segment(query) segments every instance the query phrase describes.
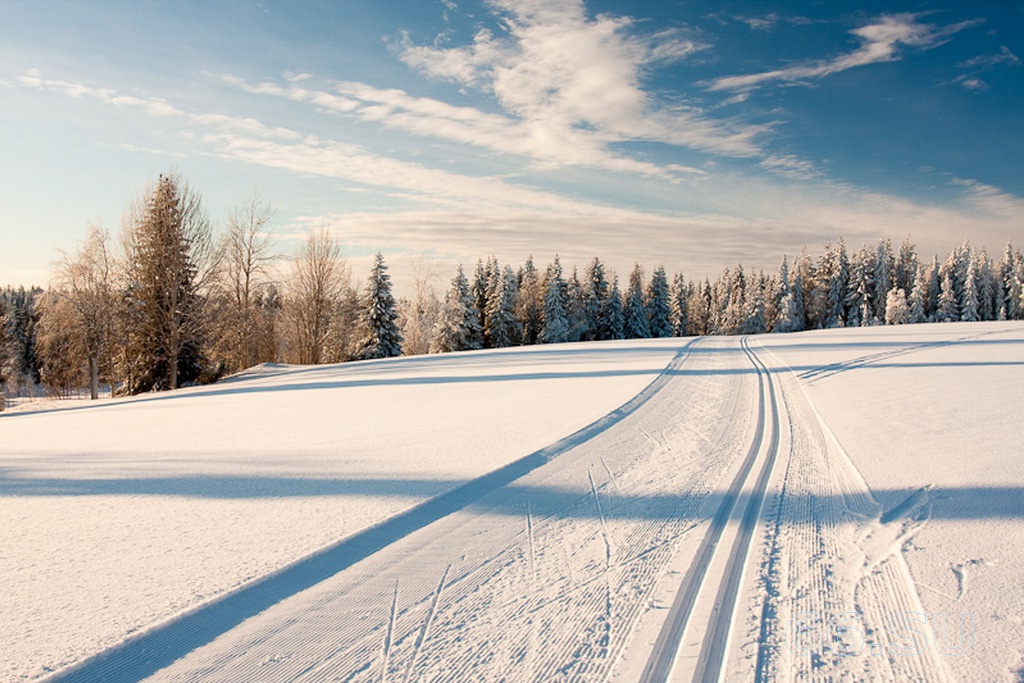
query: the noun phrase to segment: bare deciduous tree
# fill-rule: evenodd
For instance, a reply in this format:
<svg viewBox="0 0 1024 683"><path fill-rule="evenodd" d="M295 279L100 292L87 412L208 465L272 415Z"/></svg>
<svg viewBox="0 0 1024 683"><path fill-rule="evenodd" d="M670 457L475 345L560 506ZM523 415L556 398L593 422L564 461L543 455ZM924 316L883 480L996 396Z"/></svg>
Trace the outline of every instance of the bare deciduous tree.
<svg viewBox="0 0 1024 683"><path fill-rule="evenodd" d="M220 249L220 270L217 285L216 304L215 347L230 371L237 371L259 363L276 359L275 342L266 338L274 335L274 326L266 314L274 311L273 307L266 309L265 301L275 295L269 289L272 284L272 268L276 257L272 251L273 239L269 226L275 210L255 192L228 219L227 230Z"/></svg>
<svg viewBox="0 0 1024 683"><path fill-rule="evenodd" d="M294 262L294 268L288 289L287 308L292 338L290 357L301 364L317 364L329 359L330 336L338 309L343 304L343 297L350 284L350 272L346 261L341 257L340 248L331 238L327 228L312 230Z"/></svg>
<svg viewBox="0 0 1024 683"><path fill-rule="evenodd" d="M79 348L88 367L88 377L91 399L98 399L100 374L109 372L109 348L113 327L114 305L113 277L115 264L109 248L109 234L99 226L92 225L80 249L73 255L62 252L53 289L65 304L61 305L51 301L44 309L44 315L52 316L47 326L52 331L58 318L80 338Z"/></svg>

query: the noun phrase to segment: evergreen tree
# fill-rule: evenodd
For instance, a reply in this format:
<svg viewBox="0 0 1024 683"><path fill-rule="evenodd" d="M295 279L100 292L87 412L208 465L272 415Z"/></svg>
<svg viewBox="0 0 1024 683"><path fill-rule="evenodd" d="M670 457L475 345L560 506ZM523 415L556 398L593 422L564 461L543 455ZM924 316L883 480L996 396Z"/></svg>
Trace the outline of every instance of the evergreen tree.
<svg viewBox="0 0 1024 683"><path fill-rule="evenodd" d="M1020 253L1015 251L1009 241L1005 247L1003 256L999 263L999 276L1001 281L1002 297L1002 307L1006 320L1017 320L1021 318L1021 309L1022 279L1017 265L1020 260Z"/></svg>
<svg viewBox="0 0 1024 683"><path fill-rule="evenodd" d="M482 347L486 345L486 340L483 332L486 328L486 316L488 289L492 267L493 257L488 259L486 266L482 259L478 259L472 285L472 292L477 313L477 318L481 327L481 341Z"/></svg>
<svg viewBox="0 0 1024 683"><path fill-rule="evenodd" d="M650 333L653 338L660 338L674 336L671 321L670 296L668 280L663 266L658 266L654 271L648 287L646 301L646 313L649 321Z"/></svg>
<svg viewBox="0 0 1024 683"><path fill-rule="evenodd" d="M566 284L566 315L569 325L569 341L575 342L584 339L587 329L586 306L586 294L584 286L580 279L575 266L571 275Z"/></svg>
<svg viewBox="0 0 1024 683"><path fill-rule="evenodd" d="M588 266L585 275L584 312L580 335L582 339L591 340L602 340L611 338L607 317L607 308L610 291L604 267L599 258L595 257Z"/></svg>
<svg viewBox="0 0 1024 683"><path fill-rule="evenodd" d="M850 272L846 302L848 326L867 326L874 323L874 307L871 298L874 287L874 259L871 254L866 248L862 248L851 261Z"/></svg>
<svg viewBox="0 0 1024 683"><path fill-rule="evenodd" d="M834 250L830 249L826 261L825 270L827 279L824 321L824 327L833 328L845 326L846 312L846 296L849 284L849 263L844 243L841 238Z"/></svg>
<svg viewBox="0 0 1024 683"><path fill-rule="evenodd" d="M624 334L625 321L623 311L623 301L621 292L619 286L617 275L613 277L613 281L605 307L604 319L606 322L608 335L606 339L615 340L625 339Z"/></svg>
<svg viewBox="0 0 1024 683"><path fill-rule="evenodd" d="M935 315L935 322L951 322L959 319L959 313L956 294L954 289L952 273L947 271L943 274L941 291L938 306Z"/></svg>
<svg viewBox="0 0 1024 683"><path fill-rule="evenodd" d="M536 344L542 326L544 290L540 275L533 262L532 256L530 255L518 274L519 286L519 296L516 313L519 322L522 329L522 344Z"/></svg>
<svg viewBox="0 0 1024 683"><path fill-rule="evenodd" d="M747 311L743 327L743 334L759 334L767 332L767 324L765 314L765 295L766 279L762 273L752 286L748 288L747 301Z"/></svg>
<svg viewBox="0 0 1024 683"><path fill-rule="evenodd" d="M927 317L925 303L925 299L927 295L927 285L926 266L920 265L913 283L913 287L908 302L908 322L913 324L927 322Z"/></svg>
<svg viewBox="0 0 1024 683"><path fill-rule="evenodd" d="M624 318L624 335L625 339L649 338L651 333L644 302L643 289L643 275L640 265L636 264L631 274L623 308Z"/></svg>
<svg viewBox="0 0 1024 683"><path fill-rule="evenodd" d="M554 260L547 268L545 279L544 304L542 326L539 338L540 343L560 343L568 341L569 333L569 325L566 314L565 305L566 285L563 278L562 268L557 254Z"/></svg>
<svg viewBox="0 0 1024 683"><path fill-rule="evenodd" d="M879 244L876 253L873 276L870 289L873 308L873 321L878 322L886 320L885 312L888 292L892 289L894 280L895 260L892 250L890 239L882 239Z"/></svg>
<svg viewBox="0 0 1024 683"><path fill-rule="evenodd" d="M397 323L398 316L395 301L391 291L391 283L382 254L377 252L369 279L364 303L365 321L369 336L364 344L360 357L366 359L395 357L402 354L402 339Z"/></svg>
<svg viewBox="0 0 1024 683"><path fill-rule="evenodd" d="M721 323L717 332L721 334L735 334L744 329L747 312L747 282L742 265L740 263L730 276L724 277L722 293L723 297L722 308L724 312Z"/></svg>
<svg viewBox="0 0 1024 683"><path fill-rule="evenodd" d="M909 318L909 314L905 292L904 290L894 285L891 290L887 293L886 316L885 320L886 324L891 325L906 324Z"/></svg>
<svg viewBox="0 0 1024 683"><path fill-rule="evenodd" d="M448 352L470 350L482 348L482 336L474 298L461 263L446 295L439 320L436 326L431 351L436 352Z"/></svg>
<svg viewBox="0 0 1024 683"><path fill-rule="evenodd" d="M121 342L123 358L130 358L130 364L121 366L120 378L128 394L158 389L174 389L199 377L203 366L201 348L206 327L204 290L212 274L213 252L211 228L198 195L176 176L160 176L156 184L148 190L142 202L127 219L127 286L124 293Z"/></svg>
<svg viewBox="0 0 1024 683"><path fill-rule="evenodd" d="M979 321L979 298L977 288L977 273L974 258L969 263L965 274L964 285L960 308L960 320L965 321Z"/></svg>
<svg viewBox="0 0 1024 683"><path fill-rule="evenodd" d="M518 282L515 274L510 267L506 266L500 273L498 284L494 294L490 299L487 313L489 329L489 337L493 348L503 348L512 346L518 343L522 336L522 329L515 315L518 297Z"/></svg>
<svg viewBox="0 0 1024 683"><path fill-rule="evenodd" d="M781 299L778 308L778 317L773 327L774 331L784 333L801 331L805 329L805 318L803 306L801 274L799 269L789 270L785 257L780 270Z"/></svg>
<svg viewBox="0 0 1024 683"><path fill-rule="evenodd" d="M937 320L938 311L940 303L942 284L942 278L940 272L940 267L937 256L933 256L932 261L928 268L927 275L927 296L925 299L925 309L929 320L933 321Z"/></svg>
<svg viewBox="0 0 1024 683"><path fill-rule="evenodd" d="M0 380L17 391L39 384L41 377L41 360L38 353L37 328L40 318L36 303L42 293L41 289L34 287L28 289L7 287L0 294L0 317L3 346L0 350Z"/></svg>
<svg viewBox="0 0 1024 683"><path fill-rule="evenodd" d="M687 336L689 324L688 315L688 309L689 291L682 273L677 273L673 279L670 296L670 318L673 336L680 337Z"/></svg>
<svg viewBox="0 0 1024 683"><path fill-rule="evenodd" d="M900 248L896 259L895 274L895 284L897 288L902 289L906 292L911 291L919 270L918 265L918 260L915 246L908 235L905 239Z"/></svg>

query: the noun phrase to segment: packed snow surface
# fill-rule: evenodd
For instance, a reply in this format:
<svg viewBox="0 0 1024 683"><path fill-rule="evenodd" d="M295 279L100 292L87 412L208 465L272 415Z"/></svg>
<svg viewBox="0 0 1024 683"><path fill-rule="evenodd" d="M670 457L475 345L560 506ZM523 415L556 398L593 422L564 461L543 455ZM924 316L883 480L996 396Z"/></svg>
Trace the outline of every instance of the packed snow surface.
<svg viewBox="0 0 1024 683"><path fill-rule="evenodd" d="M1020 680L1024 662L1024 463L1019 448L1024 391L1024 324L999 322L848 329L753 337L652 340L536 347L319 367L264 366L212 387L0 416L0 640L4 645L0 679L29 680L86 659L68 681L114 672L123 680L634 680L669 672L669 681L719 675L725 680Z"/></svg>

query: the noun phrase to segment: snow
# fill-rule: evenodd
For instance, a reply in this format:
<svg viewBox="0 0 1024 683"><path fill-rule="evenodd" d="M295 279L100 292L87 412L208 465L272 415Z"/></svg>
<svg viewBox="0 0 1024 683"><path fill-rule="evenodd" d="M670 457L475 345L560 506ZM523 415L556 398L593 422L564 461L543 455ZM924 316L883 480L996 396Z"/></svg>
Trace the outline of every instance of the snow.
<svg viewBox="0 0 1024 683"><path fill-rule="evenodd" d="M985 322L830 330L764 338L765 346L797 372L809 397L884 509L890 512L917 492L905 534L897 539L926 615L946 614L950 650L959 644L960 618L973 619L973 647L959 656L944 657L955 680L1017 681L1024 664L1024 460L1021 456L1021 413L1024 405L1024 327L1021 323Z"/></svg>
<svg viewBox="0 0 1024 683"><path fill-rule="evenodd" d="M575 344L310 367L263 366L241 377L210 386L34 413L29 410L0 417L0 581L0 642L4 643L0 680L31 678L81 659L167 618L444 491L552 443L620 405L647 385L676 353L677 339L658 343Z"/></svg>
<svg viewBox="0 0 1024 683"><path fill-rule="evenodd" d="M1024 460L1020 456L1020 415L1024 402L1024 323L990 322L877 327L752 336L746 356L738 338L674 339L545 346L315 367L264 366L215 386L0 417L0 579L0 642L6 643L0 679L34 678L108 648L135 633L174 634L174 623L201 632L172 644L165 668L124 674L156 680L380 680L382 676L451 680L638 679L687 574L710 546L671 680L705 665L706 626L719 613L729 620L723 680L1019 680L1024 662ZM704 542L726 503L733 507L717 549ZM758 501L754 537L738 533L748 500ZM224 594L234 588L239 616L222 628L211 623L226 614ZM718 603L725 580L742 578L734 605ZM468 482L449 500L434 497L434 511L415 505ZM971 640L959 643L961 615L971 615ZM512 463L505 479L475 479ZM823 640L798 642L800 623Z"/></svg>

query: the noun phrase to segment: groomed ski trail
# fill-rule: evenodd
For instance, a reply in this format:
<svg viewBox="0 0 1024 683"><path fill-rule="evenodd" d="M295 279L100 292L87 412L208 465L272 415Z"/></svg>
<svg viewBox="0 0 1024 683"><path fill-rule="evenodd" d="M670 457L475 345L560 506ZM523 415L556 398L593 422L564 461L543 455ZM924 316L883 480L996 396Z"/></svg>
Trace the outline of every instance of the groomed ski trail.
<svg viewBox="0 0 1024 683"><path fill-rule="evenodd" d="M120 669L117 680L290 681L362 681L397 680L463 681L468 680L606 680L620 663L639 618L651 611L650 593L686 537L706 526L706 510L721 498L721 482L749 446L756 427L759 374L735 339L699 339L684 348L664 372L638 398L548 454L534 468L415 528L376 551L349 562L330 575L267 606L197 646L165 654L179 656L152 671ZM64 680L84 680L71 671Z"/></svg>
<svg viewBox="0 0 1024 683"><path fill-rule="evenodd" d="M734 613L754 533L758 529L768 483L772 477L779 446L779 406L771 373L750 347L746 337L740 343L757 376L757 425L748 451L719 505L700 545L690 562L640 678L645 683L662 683L669 680L718 681L729 650ZM695 659L679 651L684 645L684 634L690 635L691 649L696 649ZM709 572L714 560L719 571ZM693 660L679 662L680 658Z"/></svg>

